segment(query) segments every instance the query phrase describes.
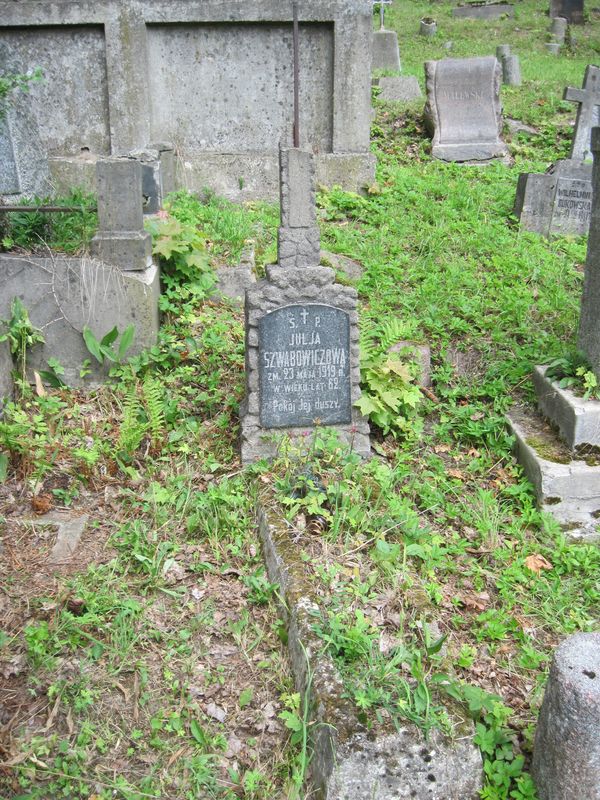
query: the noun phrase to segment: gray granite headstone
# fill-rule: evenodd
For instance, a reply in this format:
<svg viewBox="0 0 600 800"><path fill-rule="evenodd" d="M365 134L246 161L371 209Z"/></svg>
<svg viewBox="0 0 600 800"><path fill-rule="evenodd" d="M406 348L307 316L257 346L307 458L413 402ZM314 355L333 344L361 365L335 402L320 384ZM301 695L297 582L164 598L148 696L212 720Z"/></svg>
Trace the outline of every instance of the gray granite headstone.
<svg viewBox="0 0 600 800"><path fill-rule="evenodd" d="M566 88L563 97L579 104L570 158L556 162L545 174L524 173L519 176L514 211L523 228L546 236L557 235L585 235L589 230L592 198L591 128L595 125L600 125L600 69L590 64L586 70L582 89Z"/></svg>
<svg viewBox="0 0 600 800"><path fill-rule="evenodd" d="M600 127L592 130L591 145L594 157L593 176L593 202L591 214L587 255L579 330L578 343L579 349L584 353L600 381L600 223Z"/></svg>
<svg viewBox="0 0 600 800"><path fill-rule="evenodd" d="M372 43L372 70L388 70L401 71L401 66L397 32L382 29L373 32Z"/></svg>
<svg viewBox="0 0 600 800"><path fill-rule="evenodd" d="M320 240L316 217L315 193L316 187L314 156L306 150L282 148L280 152L281 220L279 231L279 263L266 267L266 279L247 289L245 299L246 335L246 397L241 410L241 456L243 464L274 456L279 448L277 434L310 436L312 430L321 426L333 426L343 440L364 457L370 453L368 424L354 405L360 396L357 295L353 287L336 284L334 270L320 265Z"/></svg>
<svg viewBox="0 0 600 800"><path fill-rule="evenodd" d="M573 24L584 24L584 0L551 0L549 14L551 18L558 17L563 17Z"/></svg>
<svg viewBox="0 0 600 800"><path fill-rule="evenodd" d="M476 57L464 59L444 59L440 61L429 61L425 63L427 94L425 117L429 129L433 136L432 156L447 161L482 161L506 155L507 147L500 139L501 123L500 85L501 81L501 68L495 57Z"/></svg>

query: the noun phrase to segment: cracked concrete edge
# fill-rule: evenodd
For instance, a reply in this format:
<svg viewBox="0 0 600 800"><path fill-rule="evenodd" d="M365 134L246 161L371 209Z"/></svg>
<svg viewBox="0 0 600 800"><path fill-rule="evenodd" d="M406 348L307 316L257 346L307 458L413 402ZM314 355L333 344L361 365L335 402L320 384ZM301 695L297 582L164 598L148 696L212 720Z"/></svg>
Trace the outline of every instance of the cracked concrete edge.
<svg viewBox="0 0 600 800"><path fill-rule="evenodd" d="M293 542L285 524L273 510L268 508L267 498L263 496L257 504L257 523L269 579L280 586L280 595L288 627L288 647L296 689L304 699L310 693L314 754L312 759L310 779L318 797L326 798L328 783L334 771L339 747L365 728L359 722L349 701L343 697L343 686L332 659L323 652L323 644L312 627L319 610L296 546Z"/></svg>

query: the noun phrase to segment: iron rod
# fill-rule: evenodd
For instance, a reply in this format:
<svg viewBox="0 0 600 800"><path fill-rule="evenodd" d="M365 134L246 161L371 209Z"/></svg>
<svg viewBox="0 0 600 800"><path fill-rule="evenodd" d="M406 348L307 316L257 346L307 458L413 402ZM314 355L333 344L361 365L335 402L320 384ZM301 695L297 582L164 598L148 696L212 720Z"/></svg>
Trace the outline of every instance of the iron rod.
<svg viewBox="0 0 600 800"><path fill-rule="evenodd" d="M294 113L293 136L293 145L296 149L300 147L300 130L299 107L299 33L298 10L298 5L297 0L293 1L293 46L294 68L293 80L294 86Z"/></svg>

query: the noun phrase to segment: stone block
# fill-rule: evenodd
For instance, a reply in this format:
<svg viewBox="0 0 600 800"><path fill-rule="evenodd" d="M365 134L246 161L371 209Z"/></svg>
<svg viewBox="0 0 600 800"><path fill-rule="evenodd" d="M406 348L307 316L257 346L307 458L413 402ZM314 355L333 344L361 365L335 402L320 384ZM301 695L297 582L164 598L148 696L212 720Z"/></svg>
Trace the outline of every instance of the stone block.
<svg viewBox="0 0 600 800"><path fill-rule="evenodd" d="M598 448L600 453L600 400L585 400L570 390L561 388L545 376L546 367L536 366L533 373L533 381L541 413L554 425L558 428L562 437L570 449L584 454L592 448Z"/></svg>
<svg viewBox="0 0 600 800"><path fill-rule="evenodd" d="M312 152L295 148L281 148L280 153L281 170L280 192L281 226L285 228L307 228L316 226L316 215L315 194L316 190L314 158Z"/></svg>
<svg viewBox="0 0 600 800"><path fill-rule="evenodd" d="M498 19L504 16L510 17L514 17L514 7L512 4L500 2L469 2L457 7L452 10L452 16L462 18L466 18L488 20Z"/></svg>
<svg viewBox="0 0 600 800"><path fill-rule="evenodd" d="M0 194L15 199L19 196L45 196L51 193L52 189L48 159L48 153L40 134L37 120L28 102L29 95L17 93L6 107L5 117L0 121ZM3 50L0 46L0 57Z"/></svg>
<svg viewBox="0 0 600 800"><path fill-rule="evenodd" d="M553 516L562 527L567 537L573 541L600 542L600 463L595 460L586 461L574 459L567 447L550 427L534 414L513 406L507 419L510 430L515 437L515 450L517 458L527 477L533 485L539 507Z"/></svg>
<svg viewBox="0 0 600 800"><path fill-rule="evenodd" d="M427 94L425 120L433 137L432 156L447 161L484 161L506 155L508 151L500 136L502 126L500 96L501 68L494 56L462 59L444 59L440 61L429 61L425 63Z"/></svg>
<svg viewBox="0 0 600 800"><path fill-rule="evenodd" d="M408 102L422 97L422 93L417 78L413 76L405 77L383 77L379 79L379 86L381 90L379 95L379 99L384 101L399 102Z"/></svg>
<svg viewBox="0 0 600 800"><path fill-rule="evenodd" d="M363 267L359 262L344 255L332 253L328 251L321 250L320 259L322 265L331 267L336 273L341 272L351 281L356 281L360 280L363 274Z"/></svg>
<svg viewBox="0 0 600 800"><path fill-rule="evenodd" d="M502 64L503 84L511 86L520 86L522 82L519 57L515 55L509 55L503 58Z"/></svg>
<svg viewBox="0 0 600 800"><path fill-rule="evenodd" d="M308 228L290 228L280 227L278 231L278 241L279 263L283 268L313 265L318 265L320 258L320 235L319 230L316 226Z"/></svg>
<svg viewBox="0 0 600 800"><path fill-rule="evenodd" d="M212 295L212 299L216 299L224 297L234 301L243 301L245 295L245 291L256 282L256 278L252 270L245 266L232 267L230 266L217 267L217 283L215 291Z"/></svg>
<svg viewBox="0 0 600 800"><path fill-rule="evenodd" d="M553 17L551 21L550 31L554 41L560 44L563 44L565 40L568 27L568 20L563 17Z"/></svg>
<svg viewBox="0 0 600 800"><path fill-rule="evenodd" d="M372 48L372 70L391 70L401 72L401 64L397 33L394 31L382 30L373 31Z"/></svg>
<svg viewBox="0 0 600 800"><path fill-rule="evenodd" d="M140 272L124 272L119 268L88 258L55 257L51 258L21 257L1 254L0 259L0 318L9 318L12 299L18 296L28 311L33 325L42 330L46 343L34 346L28 354L28 365L31 370L47 369L48 358L55 357L65 369L64 381L70 386L95 385L106 377L109 365L98 365L86 348L82 334L83 328L86 324L99 339L115 326L122 332L130 323L136 327L133 343L126 357L136 354L155 343L159 325L158 300L160 293L159 272L156 266ZM80 368L85 359L91 359L92 374L83 379L79 376Z"/></svg>
<svg viewBox="0 0 600 800"><path fill-rule="evenodd" d="M600 632L586 633L575 633L563 641L554 653L536 732L532 773L540 800L600 800Z"/></svg>

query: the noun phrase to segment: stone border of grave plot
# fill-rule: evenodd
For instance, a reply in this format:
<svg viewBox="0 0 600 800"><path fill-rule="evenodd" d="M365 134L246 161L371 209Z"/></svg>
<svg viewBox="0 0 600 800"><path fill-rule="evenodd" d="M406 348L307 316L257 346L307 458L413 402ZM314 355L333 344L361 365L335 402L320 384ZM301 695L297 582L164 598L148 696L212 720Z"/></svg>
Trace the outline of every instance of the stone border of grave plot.
<svg viewBox="0 0 600 800"><path fill-rule="evenodd" d="M287 625L289 653L296 689L311 706L311 739L313 752L309 778L316 795L323 800L343 800L350 797L365 797L376 791L378 800L391 800L400 796L428 797L433 800L476 800L483 783L482 757L470 733L453 743L447 742L439 732L431 732L427 741L419 729L409 724L398 730L391 728L387 733L375 735L361 724L352 705L345 696L341 679L332 659L323 651L323 643L312 629L319 607L297 544L292 540L289 524L277 513L274 500L264 491L257 505L257 525L269 578L280 586L280 599Z"/></svg>

